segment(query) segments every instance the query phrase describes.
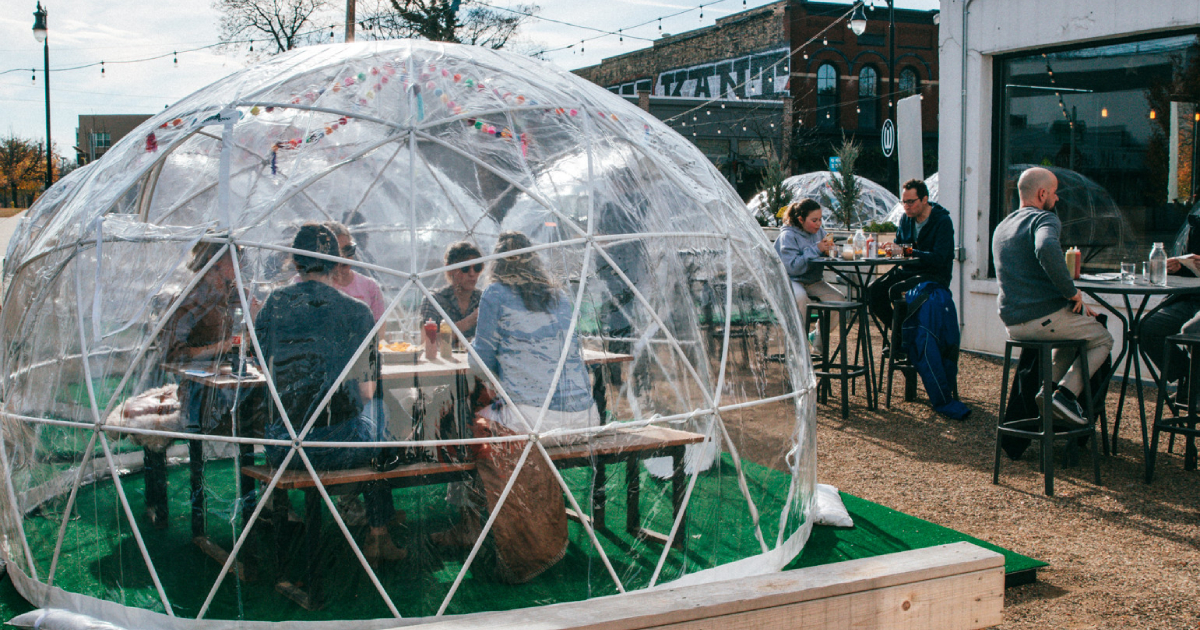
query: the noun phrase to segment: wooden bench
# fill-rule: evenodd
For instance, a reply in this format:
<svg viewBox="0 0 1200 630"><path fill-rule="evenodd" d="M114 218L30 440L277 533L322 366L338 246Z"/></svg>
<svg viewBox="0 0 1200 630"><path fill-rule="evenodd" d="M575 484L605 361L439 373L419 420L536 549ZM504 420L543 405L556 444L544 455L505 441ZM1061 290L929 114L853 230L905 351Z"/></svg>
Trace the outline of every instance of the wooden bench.
<svg viewBox="0 0 1200 630"><path fill-rule="evenodd" d="M634 429L622 429L595 437L586 443L547 447L547 453L560 469L587 466L592 467L595 475L592 492L592 516L577 514L568 507L567 516L576 521L589 520L597 529L605 530L606 477L605 468L608 464L624 462L626 466L626 531L636 537L666 543L669 536L641 526L639 460L663 456L672 458L672 493L673 515L677 518L682 511L686 480L684 469L685 446L704 441L701 434L662 427L651 426ZM383 472L362 468L317 472L321 483L331 495L359 492L361 483L385 482L392 488L410 487L469 480L476 467L474 462L416 462ZM278 591L310 611L321 607L317 551L321 526L323 501L312 476L305 470L286 470L275 487L285 492L296 490L305 491L305 547L307 551L308 591L282 579L275 585ZM242 466L241 472L245 476L267 485L278 470L268 465ZM273 515L278 545L277 553L282 554L283 541L279 537L287 511L275 511ZM686 537L686 519L682 519L674 541L675 546L681 546Z"/></svg>

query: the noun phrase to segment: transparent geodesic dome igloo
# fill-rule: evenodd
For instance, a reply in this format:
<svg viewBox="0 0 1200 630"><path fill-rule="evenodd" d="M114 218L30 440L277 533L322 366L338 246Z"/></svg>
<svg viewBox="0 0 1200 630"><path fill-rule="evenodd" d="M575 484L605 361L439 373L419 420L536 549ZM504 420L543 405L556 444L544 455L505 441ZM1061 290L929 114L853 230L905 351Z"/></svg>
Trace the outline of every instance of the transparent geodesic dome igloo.
<svg viewBox="0 0 1200 630"><path fill-rule="evenodd" d="M838 207L830 181L837 175L828 171L816 171L786 178L783 183L791 189L795 200L812 199L821 204L827 211L824 218L826 228L844 229L861 227L873 221L883 221L894 206L898 204L898 198L881 185L860 176L856 176L862 192L856 214L857 218L851 226L844 226L837 223L836 215L828 210ZM765 202L765 192L760 192L746 204L752 217L760 212L759 206Z"/></svg>
<svg viewBox="0 0 1200 630"><path fill-rule="evenodd" d="M63 180L32 209L9 248L3 309L3 556L21 594L38 605L82 611L132 627L163 627L169 614L197 627L227 627L254 621L307 620L354 628L348 620L430 617L587 599L670 583L679 584L781 570L798 555L809 533L815 471L813 377L791 290L774 252L725 180L694 146L642 111L572 74L527 57L471 47L401 41L303 48L234 74L178 102L124 138L99 161ZM339 222L349 234L335 245L313 222ZM461 241L480 251L447 265L445 252Z"/></svg>

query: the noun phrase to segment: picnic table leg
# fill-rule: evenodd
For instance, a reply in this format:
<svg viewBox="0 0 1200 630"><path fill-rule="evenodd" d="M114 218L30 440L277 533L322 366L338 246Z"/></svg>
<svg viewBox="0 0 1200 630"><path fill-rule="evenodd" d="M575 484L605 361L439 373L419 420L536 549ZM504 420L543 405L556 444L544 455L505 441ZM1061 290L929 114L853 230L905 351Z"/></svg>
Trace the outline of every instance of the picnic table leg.
<svg viewBox="0 0 1200 630"><path fill-rule="evenodd" d="M191 479L191 510L193 538L206 536L206 498L204 492L204 478L203 441L198 439L192 439L188 441Z"/></svg>
<svg viewBox="0 0 1200 630"><path fill-rule="evenodd" d="M239 473L238 480L238 494L242 501L241 517L243 528L246 527L257 505L257 493L255 479ZM241 452L241 462L242 466L254 464L254 445L243 444L238 447Z"/></svg>
<svg viewBox="0 0 1200 630"><path fill-rule="evenodd" d="M146 512L146 516L155 528L166 528L169 515L167 496L167 459L166 450L159 450L143 448L143 472Z"/></svg>
<svg viewBox="0 0 1200 630"><path fill-rule="evenodd" d="M639 460L636 456L631 455L626 460L626 474L627 496L626 507L627 515L626 532L637 535L641 525L640 512L640 472L638 464Z"/></svg>
<svg viewBox="0 0 1200 630"><path fill-rule="evenodd" d="M605 465L597 459L593 464L594 476L592 494L592 508L593 526L598 529L605 529L605 511L607 478ZM596 406L600 424L606 424L607 418L607 391L605 373L602 363L588 367L593 376L593 399Z"/></svg>
<svg viewBox="0 0 1200 630"><path fill-rule="evenodd" d="M319 607L322 599L322 584L318 565L320 556L319 549L320 535L322 516L322 498L316 490L305 490L305 530L307 591L310 599L311 605Z"/></svg>
<svg viewBox="0 0 1200 630"><path fill-rule="evenodd" d="M673 466L672 479L672 492L673 516L679 520L679 526L672 546L682 548L687 540L686 523L686 516L680 517L685 508L683 503L686 489L685 460L685 448L681 446L671 448L671 454Z"/></svg>

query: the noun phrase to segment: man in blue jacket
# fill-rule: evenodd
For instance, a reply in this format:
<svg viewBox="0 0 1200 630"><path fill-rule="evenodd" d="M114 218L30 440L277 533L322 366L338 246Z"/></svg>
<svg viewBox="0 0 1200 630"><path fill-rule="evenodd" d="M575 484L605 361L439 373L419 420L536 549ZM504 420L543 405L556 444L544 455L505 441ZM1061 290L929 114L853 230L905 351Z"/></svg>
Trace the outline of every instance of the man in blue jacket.
<svg viewBox="0 0 1200 630"><path fill-rule="evenodd" d="M905 245L911 245L914 261L896 267L868 287L869 310L886 326L891 326L894 300L903 298L907 291L925 281L934 281L946 288L950 287L954 249L954 232L949 212L943 207L928 200L928 188L922 180L912 179L904 183L901 201L906 212L899 224L895 242L884 246L889 254Z"/></svg>

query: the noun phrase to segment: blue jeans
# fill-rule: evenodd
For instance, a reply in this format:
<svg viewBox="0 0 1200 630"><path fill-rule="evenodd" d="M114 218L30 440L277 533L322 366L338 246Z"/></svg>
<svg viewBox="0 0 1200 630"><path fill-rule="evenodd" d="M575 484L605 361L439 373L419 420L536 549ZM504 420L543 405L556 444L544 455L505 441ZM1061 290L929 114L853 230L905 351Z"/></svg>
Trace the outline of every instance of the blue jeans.
<svg viewBox="0 0 1200 630"><path fill-rule="evenodd" d="M362 413L356 418L331 426L314 426L304 441L339 442L376 442L381 440L386 422L380 401L373 400L365 402ZM305 447L304 451L316 470L339 470L369 466L377 453L378 448L350 447L346 448L330 447ZM394 512L390 492L386 485L377 483L368 483L363 493L368 522L372 527L383 526L390 520ZM279 466L289 451L288 447L266 446L265 451L269 462L274 466ZM282 423L276 422L266 428L266 439L290 439ZM288 469L305 469L302 460L296 455L289 464Z"/></svg>

